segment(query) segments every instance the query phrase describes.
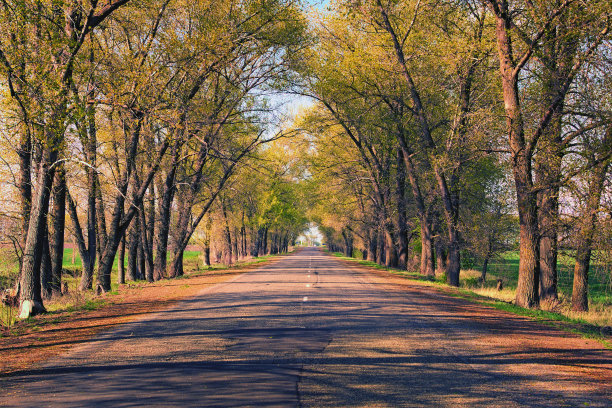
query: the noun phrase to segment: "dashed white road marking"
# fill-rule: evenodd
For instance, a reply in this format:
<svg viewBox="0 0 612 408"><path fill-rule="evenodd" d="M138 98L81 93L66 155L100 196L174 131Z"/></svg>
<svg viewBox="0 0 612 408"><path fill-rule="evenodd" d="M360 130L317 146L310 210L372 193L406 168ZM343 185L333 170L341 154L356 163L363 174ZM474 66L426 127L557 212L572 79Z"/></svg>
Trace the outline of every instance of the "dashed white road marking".
<svg viewBox="0 0 612 408"><path fill-rule="evenodd" d="M306 284L306 287L310 287L311 285L310 284Z"/></svg>
<svg viewBox="0 0 612 408"><path fill-rule="evenodd" d="M303 302L304 302L308 301L308 297L306 296L303 297Z"/></svg>

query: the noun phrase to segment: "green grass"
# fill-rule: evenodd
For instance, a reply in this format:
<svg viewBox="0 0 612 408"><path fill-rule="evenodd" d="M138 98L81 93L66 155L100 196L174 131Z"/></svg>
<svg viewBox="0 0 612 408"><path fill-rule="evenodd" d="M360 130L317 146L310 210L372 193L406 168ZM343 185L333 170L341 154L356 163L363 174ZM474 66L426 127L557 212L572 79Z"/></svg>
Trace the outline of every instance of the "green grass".
<svg viewBox="0 0 612 408"><path fill-rule="evenodd" d="M592 304L600 304L608 306L612 305L612 277L610 273L609 266L593 263L589 275L589 299ZM519 255L517 251L505 252L499 257L491 262L489 268L488 273L502 279L506 287L515 289L518 281L519 259ZM558 261L558 288L560 295L569 298L571 297L573 281L574 258L566 255L560 254Z"/></svg>

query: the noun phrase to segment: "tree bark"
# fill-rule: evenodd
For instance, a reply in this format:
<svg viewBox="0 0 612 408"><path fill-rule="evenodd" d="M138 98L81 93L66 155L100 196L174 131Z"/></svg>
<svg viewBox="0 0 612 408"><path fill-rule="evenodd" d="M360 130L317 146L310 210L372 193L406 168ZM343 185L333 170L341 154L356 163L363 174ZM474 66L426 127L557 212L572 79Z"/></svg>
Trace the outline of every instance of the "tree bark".
<svg viewBox="0 0 612 408"><path fill-rule="evenodd" d="M397 166L398 168L396 178L397 187L396 188L398 216L397 215L398 231L398 244L397 255L398 253L397 265L399 269L406 270L407 266L408 246L407 214L406 205L406 188L405 184L406 178L406 168L401 149L398 149L397 154Z"/></svg>
<svg viewBox="0 0 612 408"><path fill-rule="evenodd" d="M177 145L173 145L172 159L169 170L164 180L163 190L159 204L159 220L157 236L156 256L154 270L154 280L158 280L166 275L168 241L170 229L171 208L175 193L175 179L178 166L178 162L180 151Z"/></svg>
<svg viewBox="0 0 612 408"><path fill-rule="evenodd" d="M511 28L508 4L504 1L497 13L496 20L496 33L503 93L511 153L511 160L516 189L520 231L520 249L519 274L515 302L520 307L533 308L539 306L539 279L540 275L539 260L539 232L537 216L537 193L533 191L532 168L532 155L531 146L526 142L524 124L520 103L518 83L518 73L515 69L511 38L510 34Z"/></svg>
<svg viewBox="0 0 612 408"><path fill-rule="evenodd" d="M86 245L85 240L78 216L76 205L69 192L66 188L66 199L68 206L68 210L72 221L74 233L74 239L81 257L82 267L82 274L79 286L79 290L83 291L91 289L93 279L95 255L95 245L93 248L93 260L90 256L91 252ZM87 238L91 241L95 242L96 238L90 235Z"/></svg>
<svg viewBox="0 0 612 408"><path fill-rule="evenodd" d="M29 222L32 198L31 172L32 158L32 144L30 131L24 123L24 128L20 134L20 139L19 148L17 152L19 157L19 171L18 184L20 203L20 214L21 222L20 235L19 239L21 250L24 248L26 239Z"/></svg>
<svg viewBox="0 0 612 408"><path fill-rule="evenodd" d="M369 248L367 252L367 260L370 261L374 262L376 261L377 253L377 235L375 229L371 228L370 228L368 232L369 242L368 241L369 247Z"/></svg>
<svg viewBox="0 0 612 408"><path fill-rule="evenodd" d="M129 235L127 247L128 253L128 262L126 274L126 281L134 281L138 279L139 273L138 253L139 243L140 240L139 235L140 219L136 217L131 226L129 230Z"/></svg>
<svg viewBox="0 0 612 408"><path fill-rule="evenodd" d="M439 237L435 239L435 242L436 268L435 272L437 275L441 275L446 272L447 268L447 256L442 239Z"/></svg>
<svg viewBox="0 0 612 408"><path fill-rule="evenodd" d="M63 266L64 250L65 224L66 202L66 173L64 168L61 164L55 173L55 179L53 189L53 200L52 217L53 223L52 234L49 234L52 239L50 250L52 267L51 290L53 294L61 294L61 286Z"/></svg>
<svg viewBox="0 0 612 408"><path fill-rule="evenodd" d="M577 236L577 241L576 259L575 263L571 306L573 311L584 312L588 311L588 276L589 270L598 211L608 169L610 165L608 160L601 162L593 168L589 183L588 194L584 211L580 219L581 223L580 230ZM609 150L612 146L612 125L607 129L603 146Z"/></svg>
<svg viewBox="0 0 612 408"><path fill-rule="evenodd" d="M41 264L41 292L43 299L47 300L51 299L53 293L51 285L53 277L52 276L53 268L51 255L50 250L50 245L48 235L48 230L46 224L43 229L45 229L43 241L43 250Z"/></svg>
<svg viewBox="0 0 612 408"><path fill-rule="evenodd" d="M50 196L54 175L53 165L57 159L57 150L51 146L45 146L42 159L38 167L36 186L33 196L32 205L24 249L21 275L20 292L20 318L26 318L46 311L43 305L41 290L41 268L44 236L46 232L45 224L47 220ZM50 134L50 140L54 140L55 136Z"/></svg>
<svg viewBox="0 0 612 408"><path fill-rule="evenodd" d="M166 138L161 144L151 167L147 175L141 183L140 188L133 196L133 200L127 212L124 212L125 199L136 153L142 122L141 117L137 122L130 138L129 148L127 154L128 160L125 173L122 175L119 190L115 198L115 204L111 219L111 224L104 249L100 258L100 262L98 270L97 291L102 292L106 292L110 290L111 286L111 271L121 238L125 233L133 219L137 214L137 208L139 207L148 188L159 168L161 162L169 145L169 140Z"/></svg>
<svg viewBox="0 0 612 408"><path fill-rule="evenodd" d="M484 285L486 281L486 278L488 270L488 266L490 257L488 253L487 254L484 259L480 278L482 285Z"/></svg>
<svg viewBox="0 0 612 408"><path fill-rule="evenodd" d="M385 251L385 266L390 267L397 267L397 251L395 247L395 242L392 231L392 226L390 222L384 229Z"/></svg>
<svg viewBox="0 0 612 408"><path fill-rule="evenodd" d="M421 252L420 273L428 277L435 277L434 258L434 250L432 241L432 237L431 226L429 220L425 219L420 221L421 227Z"/></svg>
<svg viewBox="0 0 612 408"><path fill-rule="evenodd" d="M121 240L118 252L118 265L117 284L125 284L125 278L126 274L125 263L126 241L125 235L121 236Z"/></svg>

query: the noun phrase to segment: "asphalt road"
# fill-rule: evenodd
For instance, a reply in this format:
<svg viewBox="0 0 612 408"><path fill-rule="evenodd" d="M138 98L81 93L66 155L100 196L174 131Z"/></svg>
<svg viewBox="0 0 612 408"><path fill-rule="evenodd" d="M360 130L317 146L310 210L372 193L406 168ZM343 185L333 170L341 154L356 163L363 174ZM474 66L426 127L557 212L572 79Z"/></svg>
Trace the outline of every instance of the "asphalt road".
<svg viewBox="0 0 612 408"><path fill-rule="evenodd" d="M580 339L511 315L442 295L427 287L394 285L382 278L351 267L314 249L307 249L268 266L210 288L171 309L104 334L37 369L5 378L0 385L11 389L11 396L0 396L0 406L23 407L133 407L140 406L173 407L420 407L515 407L612 407L612 355L597 342Z"/></svg>

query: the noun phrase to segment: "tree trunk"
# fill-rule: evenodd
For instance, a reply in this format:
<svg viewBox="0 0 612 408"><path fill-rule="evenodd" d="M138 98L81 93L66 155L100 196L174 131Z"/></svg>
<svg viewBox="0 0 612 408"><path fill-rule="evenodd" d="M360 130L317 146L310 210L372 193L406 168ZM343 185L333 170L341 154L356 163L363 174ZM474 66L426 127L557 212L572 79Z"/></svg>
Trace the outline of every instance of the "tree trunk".
<svg viewBox="0 0 612 408"><path fill-rule="evenodd" d="M377 240L376 261L379 265L384 265L385 261L385 247L384 232L382 231L383 227L379 226L376 232L377 236Z"/></svg>
<svg viewBox="0 0 612 408"><path fill-rule="evenodd" d="M435 277L434 258L434 253L432 239L431 226L428 219L420 221L421 227L421 251L420 274L430 277Z"/></svg>
<svg viewBox="0 0 612 408"><path fill-rule="evenodd" d="M518 84L518 73L515 68L510 31L512 31L507 3L504 3L496 17L496 34L500 64L500 70L511 154L511 160L516 189L520 231L520 249L519 274L515 300L516 305L528 308L534 308L539 306L539 232L537 216L537 193L533 191L532 168L532 146L526 142L525 135L524 122L521 109Z"/></svg>
<svg viewBox="0 0 612 408"><path fill-rule="evenodd" d="M239 237L238 230L234 228L234 235L233 233L234 238L233 243L233 262L236 263L238 262L239 254Z"/></svg>
<svg viewBox="0 0 612 408"><path fill-rule="evenodd" d="M398 63L402 68L413 106L412 110L414 113L420 130L421 148L431 155L436 155L436 145L434 141L425 108L422 102L420 93L412 77L407 65L402 45L384 7L380 0L376 3L378 4L385 30L391 35ZM446 175L437 160L432 165L440 193L440 197L443 204L448 232L449 248L449 262L447 266L447 280L450 285L458 286L460 270L459 240L456 215L458 202L453 199L448 185ZM398 138L404 157L408 155L407 145L403 134L398 133ZM464 91L469 95L469 81L466 81L467 87ZM411 164L406 163L409 172Z"/></svg>
<svg viewBox="0 0 612 408"><path fill-rule="evenodd" d="M184 274L184 261L183 263L184 255L184 251L181 247L178 251L175 251L172 262L172 265L173 277L177 277L185 275Z"/></svg>
<svg viewBox="0 0 612 408"><path fill-rule="evenodd" d="M82 265L82 273L79 286L79 290L83 291L91 289L93 280L95 256L96 255L95 246L96 237L91 235L92 231L88 231L89 236L88 237L89 243L94 242L94 246L88 250L78 216L76 205L73 199L66 188L66 199L68 206L68 210L73 223L74 237L81 257Z"/></svg>
<svg viewBox="0 0 612 408"><path fill-rule="evenodd" d="M95 187L96 214L95 218L97 222L96 247L97 257L101 261L104 250L107 246L108 234L105 211L105 206L104 201L102 195L100 182L97 174L94 174L95 180L96 178Z"/></svg>
<svg viewBox="0 0 612 408"><path fill-rule="evenodd" d="M211 265L210 254L211 251L209 241L206 246L204 248L204 259L206 267Z"/></svg>
<svg viewBox="0 0 612 408"><path fill-rule="evenodd" d="M146 261L145 248L143 244L141 232L142 232L142 223L139 223L139 235L138 250L137 254L138 270L137 268L138 273L136 279L139 280L145 280Z"/></svg>
<svg viewBox="0 0 612 408"><path fill-rule="evenodd" d="M53 201L52 216L53 222L52 235L52 243L50 248L52 268L51 291L56 295L61 294L61 286L63 266L64 248L65 226L66 200L66 174L63 166L59 166L55 174L55 180L53 188Z"/></svg>
<svg viewBox="0 0 612 408"><path fill-rule="evenodd" d="M263 229L262 252L260 252L260 255L267 255L268 253L268 227L267 227Z"/></svg>
<svg viewBox="0 0 612 408"><path fill-rule="evenodd" d="M129 235L127 247L128 253L128 263L126 277L126 281L134 281L138 278L139 274L138 269L139 265L138 261L139 233L139 218L135 218L129 230Z"/></svg>
<svg viewBox="0 0 612 408"><path fill-rule="evenodd" d="M481 277L480 279L483 286L485 284L486 280L487 273L488 269L488 265L490 258L490 256L488 252L484 259L482 268Z"/></svg>
<svg viewBox="0 0 612 408"><path fill-rule="evenodd" d="M125 284L125 278L126 274L125 265L126 240L125 233L121 238L118 254L118 267L117 284Z"/></svg>
<svg viewBox="0 0 612 408"><path fill-rule="evenodd" d="M153 281L154 267L154 263L152 249L150 242L153 237L149 235L150 231L149 225L147 224L148 218L145 209L144 203L141 203L139 213L140 223L139 227L140 243L139 259L140 265L140 278L151 282Z"/></svg>
<svg viewBox="0 0 612 408"><path fill-rule="evenodd" d="M168 240L170 231L171 211L172 202L174 197L175 189L174 183L178 162L178 148L173 153L173 159L171 167L165 179L163 190L159 206L159 220L157 238L156 255L154 269L154 280L158 280L166 276Z"/></svg>
<svg viewBox="0 0 612 408"><path fill-rule="evenodd" d="M437 276L445 273L447 269L447 256L442 239L439 236L435 241L436 268L435 272Z"/></svg>
<svg viewBox="0 0 612 408"><path fill-rule="evenodd" d="M519 153L518 158L515 162L514 171L519 215L520 237L520 246L519 275L515 302L518 306L530 308L537 307L539 303L539 235L537 216L537 198L535 193L531 192L532 187L530 169L530 164L524 156Z"/></svg>
<svg viewBox="0 0 612 408"><path fill-rule="evenodd" d="M452 286L459 287L460 262L460 251L458 238L456 235L457 231L454 227L449 230L449 236L450 240L448 256L447 273L447 283Z"/></svg>
<svg viewBox="0 0 612 408"><path fill-rule="evenodd" d="M19 317L23 319L46 311L43 305L41 293L40 277L44 235L46 231L45 225L47 218L50 196L54 175L54 170L51 166L57 160L57 151L53 148L46 147L37 173L36 187L34 192L27 234L23 254L20 289L20 310Z"/></svg>
<svg viewBox="0 0 612 408"><path fill-rule="evenodd" d="M20 133L20 139L19 148L17 152L19 157L19 171L18 184L20 203L20 212L21 224L19 242L22 250L24 249L29 223L32 200L31 172L32 158L32 146L31 135L27 124L23 124L24 129Z"/></svg>
<svg viewBox="0 0 612 408"><path fill-rule="evenodd" d="M344 228L342 231L342 235L344 239L345 244L344 247L344 255L347 257L352 257L353 255L353 238L352 233L351 231Z"/></svg>
<svg viewBox="0 0 612 408"><path fill-rule="evenodd" d="M45 224L45 229L43 241L43 250L41 264L41 291L43 299L47 300L51 299L53 293L51 285L53 268L51 255L50 252L50 245L48 237L48 231Z"/></svg>
<svg viewBox="0 0 612 408"><path fill-rule="evenodd" d="M589 184L588 194L583 214L581 216L581 226L577 238L577 249L573 283L572 300L572 310L582 312L588 311L588 275L592 250L592 247L597 219L597 215L609 165L609 159L595 166L590 177ZM603 145L604 151L608 151L612 146L612 126L607 128Z"/></svg>
<svg viewBox="0 0 612 408"><path fill-rule="evenodd" d="M367 255L367 260L370 261L374 262L376 261L377 253L377 235L375 230L371 229L370 229L368 234L369 238L369 249Z"/></svg>
<svg viewBox="0 0 612 408"><path fill-rule="evenodd" d="M391 225L387 225L384 231L385 247L385 266L390 267L397 267L397 252L395 246L395 241L393 237L393 234L391 230L392 226Z"/></svg>
<svg viewBox="0 0 612 408"><path fill-rule="evenodd" d="M398 169L396 178L397 188L397 204L398 214L397 218L398 228L398 232L397 265L399 269L406 270L407 268L408 244L407 216L406 207L406 188L405 184L406 174L406 168L401 149L398 149L397 156L397 163Z"/></svg>

